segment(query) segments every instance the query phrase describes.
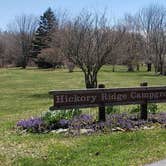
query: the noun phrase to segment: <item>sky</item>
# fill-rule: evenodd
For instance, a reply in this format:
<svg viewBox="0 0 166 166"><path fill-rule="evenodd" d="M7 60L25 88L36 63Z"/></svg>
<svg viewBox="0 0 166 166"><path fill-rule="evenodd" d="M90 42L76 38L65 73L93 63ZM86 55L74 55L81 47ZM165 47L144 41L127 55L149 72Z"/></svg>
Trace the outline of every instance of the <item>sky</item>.
<svg viewBox="0 0 166 166"><path fill-rule="evenodd" d="M101 12L104 10L106 10L109 16L112 16L112 18L121 18L125 13L129 13L133 14L139 10L140 8L148 6L149 4L156 3L156 2L166 7L166 0L0 0L0 29L2 30L6 30L7 28L7 24L11 23L14 19L16 15L17 16L24 14L29 15L31 14L35 16L39 16L42 15L45 10L49 7L50 7L54 10L67 11L70 15L74 16L78 14L82 9L86 9L94 11Z"/></svg>

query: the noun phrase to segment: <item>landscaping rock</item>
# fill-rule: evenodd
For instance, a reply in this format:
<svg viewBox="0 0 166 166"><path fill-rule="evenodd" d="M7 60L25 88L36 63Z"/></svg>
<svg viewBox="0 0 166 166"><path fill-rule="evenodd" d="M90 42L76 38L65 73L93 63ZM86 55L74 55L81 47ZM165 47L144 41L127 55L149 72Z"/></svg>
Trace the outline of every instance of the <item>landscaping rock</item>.
<svg viewBox="0 0 166 166"><path fill-rule="evenodd" d="M50 131L52 132L50 133L54 133L59 134L68 132L68 129L64 129L60 128L60 129Z"/></svg>
<svg viewBox="0 0 166 166"><path fill-rule="evenodd" d="M120 131L125 132L125 130L119 127L118 128L117 126L116 131Z"/></svg>
<svg viewBox="0 0 166 166"><path fill-rule="evenodd" d="M93 133L95 131L91 129L80 129L80 134L86 134Z"/></svg>
<svg viewBox="0 0 166 166"><path fill-rule="evenodd" d="M144 126L143 129L146 130L154 129L156 127L152 126L148 127L149 126Z"/></svg>

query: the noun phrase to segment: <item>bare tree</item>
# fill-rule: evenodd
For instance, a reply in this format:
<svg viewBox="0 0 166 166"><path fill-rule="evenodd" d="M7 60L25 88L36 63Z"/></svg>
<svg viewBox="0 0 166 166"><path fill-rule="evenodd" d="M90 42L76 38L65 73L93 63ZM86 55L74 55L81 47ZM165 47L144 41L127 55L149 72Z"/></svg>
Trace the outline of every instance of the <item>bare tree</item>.
<svg viewBox="0 0 166 166"><path fill-rule="evenodd" d="M161 7L157 6L155 12L156 12L154 18L153 17L154 25L152 30L151 39L153 54L155 55L154 60L155 63L154 63L156 67L156 71L158 70L162 76L166 74L164 70L165 70L166 60L166 9L163 7Z"/></svg>
<svg viewBox="0 0 166 166"><path fill-rule="evenodd" d="M17 17L16 17L12 25L9 25L9 31L10 31L14 34L16 41L16 42L21 49L22 52L19 58L20 58L20 65L24 68L26 68L27 64L28 64L29 58L31 55L31 47L32 41L35 31L37 27L37 19L34 17L30 15L31 16L26 15L22 15Z"/></svg>
<svg viewBox="0 0 166 166"><path fill-rule="evenodd" d="M116 47L120 44L122 37L124 33L124 29L120 27L116 28L114 27L110 27L104 13L101 17L96 14L88 13L89 12L84 12L78 16L74 21L69 23L65 30L65 35L64 54L68 59L76 65L80 67L84 74L85 78L85 83L87 88L96 88L97 86L97 75L102 66L108 62L115 47Z"/></svg>
<svg viewBox="0 0 166 166"><path fill-rule="evenodd" d="M145 59L148 69L147 67L147 71L151 71L151 68L153 59L153 55L151 45L151 36L152 28L154 23L153 22L153 18L155 14L155 6L153 5L151 5L147 8L143 8L139 11L137 15L138 15L138 19L140 31L140 34L144 37L145 45L144 54L146 58L146 61Z"/></svg>
<svg viewBox="0 0 166 166"><path fill-rule="evenodd" d="M124 39L122 45L121 43L122 55L123 63L127 65L128 67L128 71L134 71L134 67L136 66L138 71L139 69L139 65L141 62L143 58L143 50L144 43L142 35L139 32L139 27L138 25L136 16L131 16L130 14L126 14L124 19L124 23L123 23L126 28L126 31Z"/></svg>
<svg viewBox="0 0 166 166"><path fill-rule="evenodd" d="M0 31L0 67L4 67L5 63L5 52L6 46L4 41L4 37L2 33Z"/></svg>
<svg viewBox="0 0 166 166"><path fill-rule="evenodd" d="M165 54L165 37L166 17L166 11L164 7L157 4L153 4L149 6L149 7L141 9L138 14L138 19L140 27L140 32L144 38L145 42L145 54L147 59L146 61L148 65L148 71L150 71L152 62L153 62L157 72L159 70L162 75L163 71L163 65Z"/></svg>

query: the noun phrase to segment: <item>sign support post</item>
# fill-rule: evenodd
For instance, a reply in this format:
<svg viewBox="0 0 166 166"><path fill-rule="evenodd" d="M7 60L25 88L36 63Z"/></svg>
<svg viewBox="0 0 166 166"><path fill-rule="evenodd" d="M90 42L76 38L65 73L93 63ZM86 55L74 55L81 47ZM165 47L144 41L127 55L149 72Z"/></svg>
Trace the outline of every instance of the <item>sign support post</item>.
<svg viewBox="0 0 166 166"><path fill-rule="evenodd" d="M141 105L141 119L143 120L147 120L148 116L147 107L147 101L146 101L142 104ZM148 85L148 83L146 82L144 82L139 85L142 87L147 87Z"/></svg>
<svg viewBox="0 0 166 166"><path fill-rule="evenodd" d="M101 103L101 106L99 108L99 121L105 121L106 120L106 116L105 113L106 115L105 111L105 107L103 103ZM98 88L100 89L101 88L105 88L105 85L103 84L99 84Z"/></svg>

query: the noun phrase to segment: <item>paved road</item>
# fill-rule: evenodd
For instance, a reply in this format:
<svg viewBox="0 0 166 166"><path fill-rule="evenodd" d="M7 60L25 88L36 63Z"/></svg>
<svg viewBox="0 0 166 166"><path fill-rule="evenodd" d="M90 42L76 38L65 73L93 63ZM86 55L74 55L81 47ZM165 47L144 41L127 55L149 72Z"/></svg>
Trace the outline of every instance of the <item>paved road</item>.
<svg viewBox="0 0 166 166"><path fill-rule="evenodd" d="M164 160L162 160L148 165L144 165L147 166L166 166L166 159Z"/></svg>

